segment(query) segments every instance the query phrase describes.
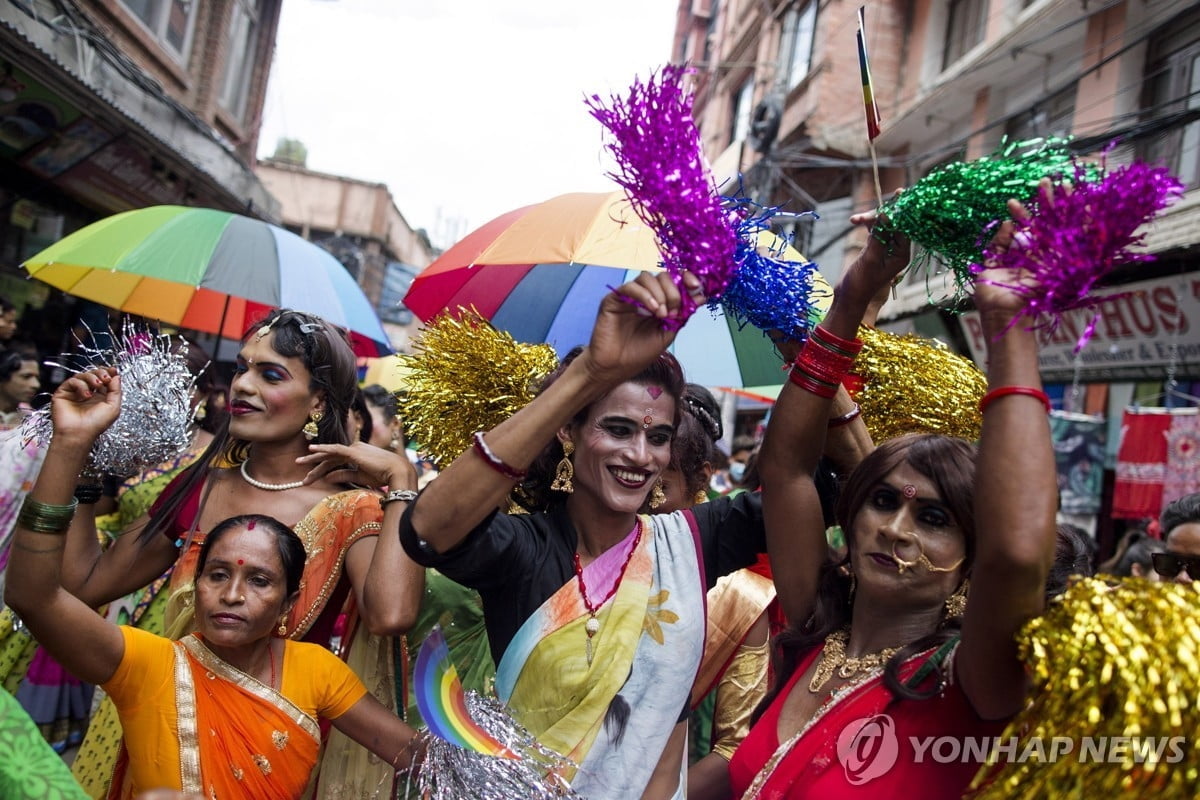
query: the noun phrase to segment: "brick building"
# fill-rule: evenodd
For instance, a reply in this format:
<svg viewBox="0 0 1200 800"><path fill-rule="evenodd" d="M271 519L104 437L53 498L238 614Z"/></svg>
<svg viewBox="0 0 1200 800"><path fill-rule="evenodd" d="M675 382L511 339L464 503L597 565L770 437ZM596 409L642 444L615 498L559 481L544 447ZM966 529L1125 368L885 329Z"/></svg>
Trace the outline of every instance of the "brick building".
<svg viewBox="0 0 1200 800"><path fill-rule="evenodd" d="M883 193L914 182L947 161L979 157L1008 140L1070 135L1075 153L1093 159L1113 140L1119 142L1106 158L1115 167L1135 157L1165 165L1182 178L1189 191L1146 234L1155 263L1118 269L1106 282L1127 297L1103 303L1093 339L1078 355L1073 346L1090 316L1068 316L1062 329L1043 343L1040 370L1057 409L1103 416L1108 422L1107 476L1110 480L1124 409L1132 403L1161 406L1176 414L1194 413L1200 387L1200 147L1200 9L1187 0L1079 2L1075 0L871 0L866 3L867 35L876 100L884 122L876 143ZM821 212L820 222L799 224L796 243L832 281L861 245L861 234L844 225L849 212L874 204L875 191L865 125L855 39L859 3L842 0L680 0L674 57L696 66L696 116L706 151L719 181L741 176L745 192L760 202ZM913 273L898 288L898 296L885 307L880 327L938 338L982 364L984 345L973 313L955 314L946 309L946 276Z"/></svg>
<svg viewBox="0 0 1200 800"><path fill-rule="evenodd" d="M405 351L416 322L400 301L416 274L433 260L435 253L424 230L413 230L396 205L386 184L317 172L285 161L268 159L258 163L257 172L264 184L280 202L282 225L333 253L355 278L375 307L395 348Z"/></svg>
<svg viewBox="0 0 1200 800"><path fill-rule="evenodd" d="M156 204L183 204L230 210L273 221L279 218L279 204L252 170L266 86L282 0L33 0L0 5L0 292L31 312L23 316L23 329L50 353L59 348L62 335L80 312L72 300L24 278L18 264L42 248L92 221L122 210Z"/></svg>

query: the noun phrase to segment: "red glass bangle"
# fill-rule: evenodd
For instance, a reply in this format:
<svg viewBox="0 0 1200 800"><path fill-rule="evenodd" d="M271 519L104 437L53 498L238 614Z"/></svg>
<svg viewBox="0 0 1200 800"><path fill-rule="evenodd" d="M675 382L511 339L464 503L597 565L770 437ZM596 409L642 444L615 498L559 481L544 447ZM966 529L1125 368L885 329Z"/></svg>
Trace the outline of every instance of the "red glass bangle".
<svg viewBox="0 0 1200 800"><path fill-rule="evenodd" d="M838 384L825 381L815 376L809 374L799 365L795 365L789 373L790 382L805 390L825 399L832 399L837 393Z"/></svg>
<svg viewBox="0 0 1200 800"><path fill-rule="evenodd" d="M508 465L491 451L484 438L483 432L479 431L473 434L474 449L484 462L494 470L510 480L519 481L523 480L527 475L526 471L515 469Z"/></svg>
<svg viewBox="0 0 1200 800"><path fill-rule="evenodd" d="M829 419L827 425L829 429L835 429L846 425L852 422L861 415L861 408L856 402L851 410L840 416Z"/></svg>
<svg viewBox="0 0 1200 800"><path fill-rule="evenodd" d="M1051 412L1051 403L1047 394L1042 390L1030 387L1016 386L1002 386L988 391L980 401L979 408L981 415L996 400L1002 397L1012 395L1020 395L1032 397L1041 401L1047 414Z"/></svg>
<svg viewBox="0 0 1200 800"><path fill-rule="evenodd" d="M862 339L845 339L830 332L821 325L816 325L810 336L810 341L814 340L829 349L852 358L860 352L863 346Z"/></svg>

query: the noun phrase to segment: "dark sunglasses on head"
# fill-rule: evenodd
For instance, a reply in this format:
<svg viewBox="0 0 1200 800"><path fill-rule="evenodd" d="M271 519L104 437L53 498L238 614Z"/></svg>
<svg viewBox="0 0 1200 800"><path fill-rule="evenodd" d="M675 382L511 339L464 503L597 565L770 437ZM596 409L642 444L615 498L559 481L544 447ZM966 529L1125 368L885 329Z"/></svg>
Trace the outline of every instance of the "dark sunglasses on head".
<svg viewBox="0 0 1200 800"><path fill-rule="evenodd" d="M1152 553L1152 563L1155 570L1159 575L1168 578L1175 578L1182 570L1186 570L1189 577L1195 580L1200 580L1200 556L1187 556L1169 552Z"/></svg>

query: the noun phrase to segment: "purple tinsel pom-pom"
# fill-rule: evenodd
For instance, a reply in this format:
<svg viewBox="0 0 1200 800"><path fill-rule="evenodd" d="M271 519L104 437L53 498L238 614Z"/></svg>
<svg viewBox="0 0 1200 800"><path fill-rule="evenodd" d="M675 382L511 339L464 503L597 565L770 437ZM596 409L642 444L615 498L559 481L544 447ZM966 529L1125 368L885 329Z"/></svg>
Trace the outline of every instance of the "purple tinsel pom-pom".
<svg viewBox="0 0 1200 800"><path fill-rule="evenodd" d="M699 280L710 302L721 297L738 265L737 214L726 210L704 159L697 130L692 117L692 96L682 86L687 69L671 64L645 82L635 81L626 97L612 97L608 106L595 94L587 102L593 116L603 124L612 140L605 146L617 163L610 176L623 188L635 212L656 234L665 268L680 286L682 270L691 271ZM696 311L696 303L687 292L682 292L682 320ZM676 320L669 320L663 326L681 324Z"/></svg>
<svg viewBox="0 0 1200 800"><path fill-rule="evenodd" d="M1037 321L1034 327L1051 332L1057 328L1064 314L1075 309L1097 309L1102 298L1091 297L1091 292L1102 278L1122 264L1152 261L1155 256L1140 250L1144 236L1136 231L1183 194L1183 183L1165 169L1138 162L1109 171L1101 167L1100 176L1089 179L1091 167L1076 163L1074 184L1058 180L1031 204L1029 219L1014 220L1014 242L1018 244L1001 253L985 248L984 261L993 261L998 268L1025 270L1033 280L1028 284L1001 284L1026 297L1025 315ZM1076 353L1083 348L1091 336L1098 316L1098 311L1077 342ZM974 272L982 272L985 267L975 264Z"/></svg>

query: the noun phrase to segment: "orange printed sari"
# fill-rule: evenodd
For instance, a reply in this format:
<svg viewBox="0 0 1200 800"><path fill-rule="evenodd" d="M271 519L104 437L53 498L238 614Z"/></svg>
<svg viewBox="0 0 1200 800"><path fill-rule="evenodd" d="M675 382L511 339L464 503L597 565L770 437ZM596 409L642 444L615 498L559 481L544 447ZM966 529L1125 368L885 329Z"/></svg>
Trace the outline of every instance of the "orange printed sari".
<svg viewBox="0 0 1200 800"><path fill-rule="evenodd" d="M173 643L178 745L178 770L181 791L198 793L211 800L236 800L240 798L258 798L262 800L296 800L304 791L318 756L320 737L318 721L271 688L225 663L194 636ZM124 752L118 762L109 797L113 800L125 800L134 796L125 778L127 758ZM173 765L163 767L174 773Z"/></svg>

